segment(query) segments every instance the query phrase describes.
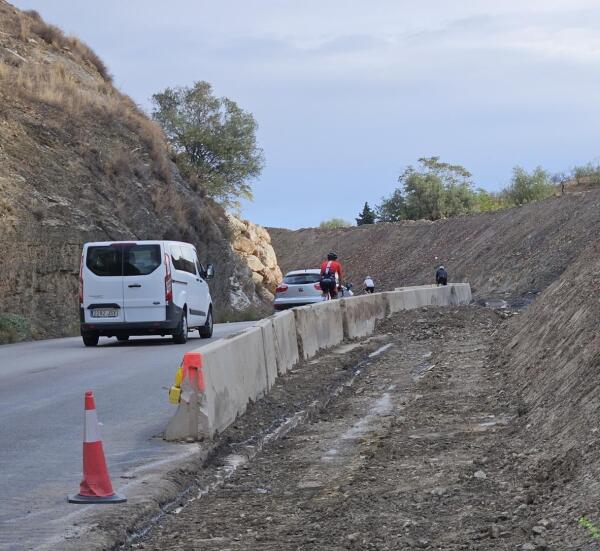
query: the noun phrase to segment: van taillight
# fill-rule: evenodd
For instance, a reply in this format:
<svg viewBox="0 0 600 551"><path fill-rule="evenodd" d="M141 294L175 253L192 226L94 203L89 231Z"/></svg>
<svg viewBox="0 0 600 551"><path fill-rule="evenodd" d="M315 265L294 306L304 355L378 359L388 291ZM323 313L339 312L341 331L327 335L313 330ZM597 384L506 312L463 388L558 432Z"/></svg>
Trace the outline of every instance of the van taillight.
<svg viewBox="0 0 600 551"><path fill-rule="evenodd" d="M170 266L169 255L165 253L164 258L165 265L166 269L165 282L165 301L169 302L173 299L171 270Z"/></svg>
<svg viewBox="0 0 600 551"><path fill-rule="evenodd" d="M83 304L83 278L82 276L84 259L83 255L82 255L80 263L79 278L79 300L80 304Z"/></svg>
<svg viewBox="0 0 600 551"><path fill-rule="evenodd" d="M288 285L284 284L282 284L278 286L275 291L277 293L282 293L287 291L288 289Z"/></svg>

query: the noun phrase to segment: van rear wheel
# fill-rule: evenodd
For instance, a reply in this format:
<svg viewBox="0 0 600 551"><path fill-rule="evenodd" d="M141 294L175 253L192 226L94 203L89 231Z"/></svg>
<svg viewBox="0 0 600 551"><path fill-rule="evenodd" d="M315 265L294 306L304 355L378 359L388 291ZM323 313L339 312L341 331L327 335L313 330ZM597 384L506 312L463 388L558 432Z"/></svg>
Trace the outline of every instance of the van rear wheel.
<svg viewBox="0 0 600 551"><path fill-rule="evenodd" d="M82 336L83 341L85 346L88 347L96 347L99 341L99 334L97 333L83 333Z"/></svg>
<svg viewBox="0 0 600 551"><path fill-rule="evenodd" d="M187 315L185 310L182 315L181 319L176 329L173 333L173 342L176 344L184 344L187 342L188 330Z"/></svg>

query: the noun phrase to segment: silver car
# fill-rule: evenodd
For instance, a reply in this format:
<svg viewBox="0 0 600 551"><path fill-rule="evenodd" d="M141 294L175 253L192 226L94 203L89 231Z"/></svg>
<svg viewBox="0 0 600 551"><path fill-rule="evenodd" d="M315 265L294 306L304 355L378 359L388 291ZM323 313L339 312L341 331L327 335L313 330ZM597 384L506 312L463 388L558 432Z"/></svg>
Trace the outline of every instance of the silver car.
<svg viewBox="0 0 600 551"><path fill-rule="evenodd" d="M320 280L320 269L306 269L288 272L284 277L283 281L277 288L275 293L274 306L275 310L283 310L287 308L319 302L322 300L322 293L319 282Z"/></svg>

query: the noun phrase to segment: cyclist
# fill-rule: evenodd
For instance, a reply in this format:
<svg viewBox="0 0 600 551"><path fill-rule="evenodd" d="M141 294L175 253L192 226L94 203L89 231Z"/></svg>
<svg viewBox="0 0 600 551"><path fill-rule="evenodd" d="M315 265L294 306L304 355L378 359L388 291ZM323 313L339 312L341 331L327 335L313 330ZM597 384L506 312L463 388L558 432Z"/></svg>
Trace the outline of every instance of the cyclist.
<svg viewBox="0 0 600 551"><path fill-rule="evenodd" d="M374 293L375 284L371 276L367 275L363 283L365 292L368 293Z"/></svg>
<svg viewBox="0 0 600 551"><path fill-rule="evenodd" d="M436 272L436 283L438 286L441 285L447 285L447 281L448 275L446 270L443 265L440 265Z"/></svg>
<svg viewBox="0 0 600 551"><path fill-rule="evenodd" d="M321 273L320 284L324 299L328 294L332 299L337 298L338 287L339 289L342 284L342 266L337 260L337 254L332 251L327 254L327 260L323 261L321 265Z"/></svg>

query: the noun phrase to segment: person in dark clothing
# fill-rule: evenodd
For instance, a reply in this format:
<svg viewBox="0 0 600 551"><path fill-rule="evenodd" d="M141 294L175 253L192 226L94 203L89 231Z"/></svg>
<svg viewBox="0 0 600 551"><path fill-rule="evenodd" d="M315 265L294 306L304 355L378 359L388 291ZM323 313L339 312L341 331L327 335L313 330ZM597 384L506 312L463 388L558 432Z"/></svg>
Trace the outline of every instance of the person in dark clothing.
<svg viewBox="0 0 600 551"><path fill-rule="evenodd" d="M439 285L447 285L447 281L448 275L446 270L442 264L437 270L436 273L436 284Z"/></svg>

